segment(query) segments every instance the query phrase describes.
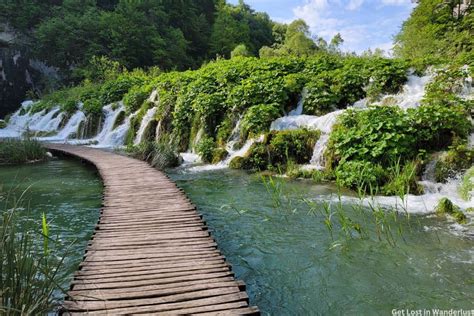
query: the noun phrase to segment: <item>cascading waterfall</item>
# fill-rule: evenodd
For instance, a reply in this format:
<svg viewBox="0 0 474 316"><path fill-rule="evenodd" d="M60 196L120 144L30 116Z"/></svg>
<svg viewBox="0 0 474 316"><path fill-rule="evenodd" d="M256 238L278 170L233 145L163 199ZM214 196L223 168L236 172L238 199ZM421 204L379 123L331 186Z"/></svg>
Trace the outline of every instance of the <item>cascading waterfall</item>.
<svg viewBox="0 0 474 316"><path fill-rule="evenodd" d="M104 122L101 130L98 135L92 139L97 142L97 145L107 147L106 145L110 142L111 135L114 129L114 127L119 116L125 109L124 105L120 104L117 106L113 104L109 104L103 108L104 116Z"/></svg>
<svg viewBox="0 0 474 316"><path fill-rule="evenodd" d="M86 118L85 114L81 111L76 111L70 118L66 124L57 135L49 137L41 137L37 139L44 141L61 142L66 141L69 139L77 137L79 132L79 128L82 122L84 122Z"/></svg>
<svg viewBox="0 0 474 316"><path fill-rule="evenodd" d="M38 131L51 132L57 130L61 122L62 116L58 119L54 120L53 118L57 118L61 114L57 112L59 112L61 108L57 107L51 110L43 116L38 121L28 127L33 131Z"/></svg>
<svg viewBox="0 0 474 316"><path fill-rule="evenodd" d="M154 118L155 115L157 110L157 107L152 107L154 108L149 109L144 116L141 122L141 124L134 141L134 145L138 145L139 143L143 141L143 137L149 125Z"/></svg>
<svg viewBox="0 0 474 316"><path fill-rule="evenodd" d="M401 93L394 95L385 95L379 103L383 105L385 100L392 99L396 105L403 109L414 108L419 106L425 94L425 89L427 84L431 82L433 78L433 74L429 72L424 76L420 77L412 74L408 76L407 84L403 85Z"/></svg>

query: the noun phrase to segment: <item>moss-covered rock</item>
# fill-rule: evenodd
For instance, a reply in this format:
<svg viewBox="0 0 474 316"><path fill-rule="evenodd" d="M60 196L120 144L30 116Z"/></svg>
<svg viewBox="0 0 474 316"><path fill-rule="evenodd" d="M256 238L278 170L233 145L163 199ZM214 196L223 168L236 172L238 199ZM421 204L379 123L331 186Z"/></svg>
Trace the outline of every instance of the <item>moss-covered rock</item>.
<svg viewBox="0 0 474 316"><path fill-rule="evenodd" d="M453 217L457 222L462 224L466 223L467 219L465 214L463 213L459 207L454 204L447 198L442 198L436 207L435 211L437 215L441 216L445 215L449 215Z"/></svg>
<svg viewBox="0 0 474 316"><path fill-rule="evenodd" d="M278 172L285 172L288 168L288 164L302 164L309 163L313 152L314 146L320 135L319 131L300 129L302 130L275 131L265 134L262 141L254 143L250 148L246 155L244 160L234 164L234 167L240 166L240 169L258 170L259 171L270 170Z"/></svg>
<svg viewBox="0 0 474 316"><path fill-rule="evenodd" d="M0 129L6 128L7 127L7 123L3 120L0 120Z"/></svg>
<svg viewBox="0 0 474 316"><path fill-rule="evenodd" d="M113 129L114 129L123 124L126 118L126 115L125 111L121 111L117 116L115 120L113 125Z"/></svg>
<svg viewBox="0 0 474 316"><path fill-rule="evenodd" d="M236 157L235 157L230 161L229 166L230 169L244 169L243 166L244 168L246 158L238 156Z"/></svg>
<svg viewBox="0 0 474 316"><path fill-rule="evenodd" d="M454 146L442 155L436 165L435 170L435 177L436 181L444 183L450 178L455 177L460 171L465 170L471 167L474 163L474 150L469 148L465 144Z"/></svg>
<svg viewBox="0 0 474 316"><path fill-rule="evenodd" d="M212 163L215 164L219 163L221 161L228 156L228 151L223 148L218 148L214 149L212 157Z"/></svg>

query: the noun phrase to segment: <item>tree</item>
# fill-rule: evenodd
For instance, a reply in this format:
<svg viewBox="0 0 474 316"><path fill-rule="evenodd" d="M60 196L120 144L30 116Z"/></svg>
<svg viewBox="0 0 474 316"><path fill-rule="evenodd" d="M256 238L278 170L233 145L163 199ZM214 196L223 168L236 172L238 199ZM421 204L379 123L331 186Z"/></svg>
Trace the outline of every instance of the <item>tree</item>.
<svg viewBox="0 0 474 316"><path fill-rule="evenodd" d="M329 46L329 50L335 52L339 51L340 46L342 45L344 41L340 33L337 33L331 40Z"/></svg>
<svg viewBox="0 0 474 316"><path fill-rule="evenodd" d="M237 45L231 53L231 58L238 57L247 57L251 56L245 44L239 44L241 45Z"/></svg>
<svg viewBox="0 0 474 316"><path fill-rule="evenodd" d="M395 38L395 43L394 52L396 56L411 59L420 59L428 57L435 58L452 58L464 53L473 53L473 43L474 29L472 26L474 22L474 17L472 11L471 4L464 6L462 11L459 0L420 0L417 6L413 11L409 18L403 23L401 30Z"/></svg>

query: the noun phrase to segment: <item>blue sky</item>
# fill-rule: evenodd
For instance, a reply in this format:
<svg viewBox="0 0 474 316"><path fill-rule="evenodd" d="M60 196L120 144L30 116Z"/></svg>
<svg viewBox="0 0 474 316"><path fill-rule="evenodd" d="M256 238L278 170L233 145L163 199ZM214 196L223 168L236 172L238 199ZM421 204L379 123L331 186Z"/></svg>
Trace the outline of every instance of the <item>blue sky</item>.
<svg viewBox="0 0 474 316"><path fill-rule="evenodd" d="M329 41L338 31L342 35L344 42L342 49L346 51L355 51L359 53L369 48L381 48L387 52L391 49L394 35L398 33L402 22L408 18L414 6L411 0L245 0L254 10L267 12L273 20L288 23L295 19L303 18L310 27L313 34L324 38ZM239 0L229 0L230 3L236 4Z"/></svg>

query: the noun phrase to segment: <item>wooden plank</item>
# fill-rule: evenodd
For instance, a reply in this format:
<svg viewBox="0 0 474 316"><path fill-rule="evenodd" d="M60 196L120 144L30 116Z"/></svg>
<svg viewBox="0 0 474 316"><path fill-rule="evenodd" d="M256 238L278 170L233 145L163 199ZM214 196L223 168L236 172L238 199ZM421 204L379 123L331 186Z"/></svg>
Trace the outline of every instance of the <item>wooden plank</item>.
<svg viewBox="0 0 474 316"><path fill-rule="evenodd" d="M103 310L76 313L74 311L68 314L72 316L81 315L127 315L139 313L152 313L153 315L157 315L157 313L170 312L175 315L180 313L181 310L205 306L213 306L217 304L224 304L233 302L244 301L249 298L244 291L236 293L225 295L187 301L156 305L139 306L130 308L126 308Z"/></svg>
<svg viewBox="0 0 474 316"><path fill-rule="evenodd" d="M258 309L248 306L248 297L241 283L235 280L230 266L217 248L217 244L210 235L204 222L193 204L168 176L150 167L147 163L96 149L55 144L47 144L51 150L68 155L74 155L95 166L103 180L104 188L103 205L95 231L86 249L83 261L76 272L64 304L70 311L62 311L68 315L118 315L142 313L170 315L207 313L214 314L258 314Z"/></svg>

